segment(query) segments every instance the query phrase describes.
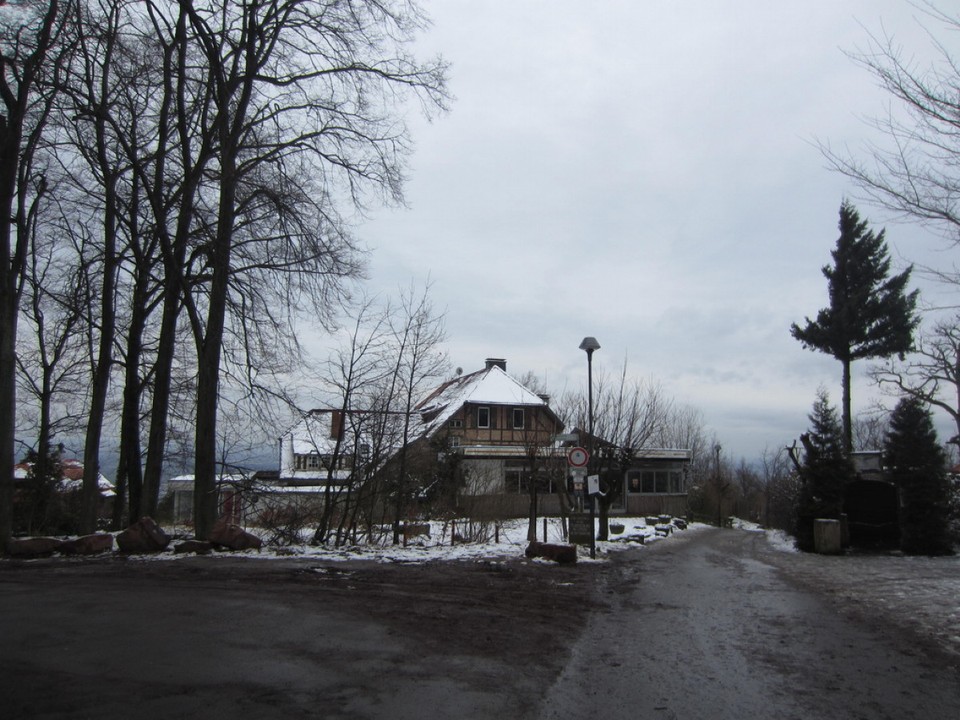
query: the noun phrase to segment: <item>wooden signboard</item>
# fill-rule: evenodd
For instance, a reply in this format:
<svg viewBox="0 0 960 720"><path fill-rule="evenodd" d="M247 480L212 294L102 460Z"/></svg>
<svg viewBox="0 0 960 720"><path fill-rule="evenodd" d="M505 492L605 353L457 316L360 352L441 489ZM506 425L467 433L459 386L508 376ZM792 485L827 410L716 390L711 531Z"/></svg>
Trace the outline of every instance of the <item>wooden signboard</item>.
<svg viewBox="0 0 960 720"><path fill-rule="evenodd" d="M592 519L588 513L574 513L569 518L569 542L576 544L588 544L592 541L594 531Z"/></svg>

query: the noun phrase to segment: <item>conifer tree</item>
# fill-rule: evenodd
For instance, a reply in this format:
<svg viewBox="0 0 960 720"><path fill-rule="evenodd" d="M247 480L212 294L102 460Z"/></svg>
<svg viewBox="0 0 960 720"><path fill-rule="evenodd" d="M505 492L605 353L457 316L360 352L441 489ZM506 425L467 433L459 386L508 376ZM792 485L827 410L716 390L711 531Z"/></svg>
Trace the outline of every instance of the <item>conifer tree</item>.
<svg viewBox="0 0 960 720"><path fill-rule="evenodd" d="M847 452L852 451L852 428L850 391L852 362L859 359L888 357L896 355L901 358L912 348L914 331L919 321L915 313L918 291L905 292L913 266L889 278L890 260L883 230L876 234L870 230L851 204L844 200L840 209L840 235L832 252L833 266L823 266L822 271L828 282L829 307L820 310L815 321L807 318L804 328L792 323L791 334L806 348L829 354L842 363L842 420L844 446Z"/></svg>
<svg viewBox="0 0 960 720"><path fill-rule="evenodd" d="M811 552L814 548L814 520L819 518L828 519L839 519L842 512L845 486L853 478L853 468L844 447L842 432L835 408L830 405L827 393L821 389L809 418L812 425L808 433L800 437L805 451L803 464L801 468L801 485L797 503L795 533L797 548Z"/></svg>
<svg viewBox="0 0 960 720"><path fill-rule="evenodd" d="M900 492L900 510L901 550L910 554L937 555L948 554L952 551L949 536L949 486L946 476L945 455L938 441L930 412L918 398L906 397L899 401L891 416L885 447L885 463Z"/></svg>

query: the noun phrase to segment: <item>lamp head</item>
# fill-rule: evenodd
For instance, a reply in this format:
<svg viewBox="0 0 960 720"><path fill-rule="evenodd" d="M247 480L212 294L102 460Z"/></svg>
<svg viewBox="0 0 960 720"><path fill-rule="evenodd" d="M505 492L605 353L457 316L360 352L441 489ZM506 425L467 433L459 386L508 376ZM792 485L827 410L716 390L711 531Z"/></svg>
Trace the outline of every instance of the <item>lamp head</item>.
<svg viewBox="0 0 960 720"><path fill-rule="evenodd" d="M590 336L584 338L580 344L579 349L586 351L589 355L595 350L600 349L601 346L595 337Z"/></svg>

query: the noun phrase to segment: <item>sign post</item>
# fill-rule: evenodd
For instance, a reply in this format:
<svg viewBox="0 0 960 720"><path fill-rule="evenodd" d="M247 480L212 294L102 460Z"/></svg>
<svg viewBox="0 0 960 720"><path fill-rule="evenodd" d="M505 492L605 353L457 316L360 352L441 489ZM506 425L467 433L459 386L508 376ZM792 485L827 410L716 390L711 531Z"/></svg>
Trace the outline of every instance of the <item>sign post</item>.
<svg viewBox="0 0 960 720"><path fill-rule="evenodd" d="M574 494L578 501L578 513L571 515L570 521L569 538L572 543L589 543L591 550L591 558L595 558L595 523L593 503L593 494L599 489L597 476L586 476L588 463L590 458L589 454L583 447L574 447L569 450L567 455L570 474L574 482ZM584 498L590 503L590 512L587 516L583 511L582 503ZM597 488L591 490L591 480ZM587 482L584 488L584 478Z"/></svg>

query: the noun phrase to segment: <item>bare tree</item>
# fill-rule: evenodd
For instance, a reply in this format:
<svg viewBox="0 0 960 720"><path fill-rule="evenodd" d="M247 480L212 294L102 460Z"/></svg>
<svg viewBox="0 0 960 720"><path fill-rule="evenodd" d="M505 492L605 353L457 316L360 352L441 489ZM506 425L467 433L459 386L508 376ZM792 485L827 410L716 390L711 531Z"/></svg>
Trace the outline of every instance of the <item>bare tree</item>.
<svg viewBox="0 0 960 720"><path fill-rule="evenodd" d="M892 360L871 369L870 375L881 387L892 391L894 395L913 397L948 414L954 423L957 432L947 443L960 445L960 330L958 317L936 323L930 332L922 333L913 354L908 361L899 363ZM883 437L880 442L876 447L883 447Z"/></svg>
<svg viewBox="0 0 960 720"><path fill-rule="evenodd" d="M51 453L53 439L56 435L81 432L81 413L71 400L86 397L87 357L81 329L86 317L84 277L76 274L77 258L50 237L63 233L63 223L50 216L42 223L35 217L31 229L31 242L24 282L24 298L21 328L28 330L18 336L17 371L21 407L33 400L36 405L36 443L32 446L35 456L34 474L38 477L48 477L47 462Z"/></svg>
<svg viewBox="0 0 960 720"><path fill-rule="evenodd" d="M373 416L376 391L387 373L389 350L389 308L377 307L373 301L364 299L357 306L343 344L329 358L322 381L333 397L341 419L328 472L322 509L313 538L314 545L327 541L338 504L342 504L341 521L358 511L367 464L371 459L377 423ZM351 470L349 478L334 478L343 453L349 455L347 466ZM338 525L337 544L343 538L344 525L343 521Z"/></svg>
<svg viewBox="0 0 960 720"><path fill-rule="evenodd" d="M49 81L68 52L70 45L61 42L68 2L34 0L21 2L0 14L0 163L0 467L5 469L0 474L0 548L5 548L12 531L13 477L6 469L13 467L16 407L15 369L17 325L31 220L39 200L47 192L42 170L34 165L35 156L48 118L54 94Z"/></svg>
<svg viewBox="0 0 960 720"><path fill-rule="evenodd" d="M236 273L240 248L256 248L261 234L254 229L270 218L257 214L257 198L283 198L274 181L287 178L314 179L310 197L321 200L295 209L332 222L320 226L320 233L343 226L334 213L336 195L344 191L351 202L362 205L369 190L396 201L400 200L405 135L390 118L391 106L403 91L414 91L429 105L442 106L444 71L442 64L419 66L401 51L402 44L418 26L419 17L410 6L378 2L344 4L278 0L274 2L182 3L190 33L204 59L202 82L210 112L202 116L201 135L213 150L209 168L215 181L204 198L209 212L203 240L204 280L201 293L183 295L197 349L198 370L195 479L195 516L197 537L207 537L216 515L215 444L221 360L231 278ZM259 186L267 165L280 169L267 186ZM308 268L331 259L328 248L313 257ZM292 172L301 163L313 170L309 176Z"/></svg>
<svg viewBox="0 0 960 720"><path fill-rule="evenodd" d="M887 116L874 118L870 124L887 137L888 145L870 144L863 148L866 159L852 158L847 150L839 151L823 142L821 150L833 168L851 179L870 201L898 215L918 220L937 229L953 244L960 243L960 208L957 191L960 186L957 158L960 153L960 102L956 93L960 79L960 65L946 43L938 40L936 30L927 30L938 62L920 66L913 54L904 50L892 36L870 36L868 48L851 54L852 59L869 72L892 99L893 107ZM931 25L947 34L955 34L960 28L960 15L937 9L932 2L922 1L915 3Z"/></svg>
<svg viewBox="0 0 960 720"><path fill-rule="evenodd" d="M635 458L641 455L644 448L654 447L657 439L664 437L674 403L666 396L658 383L634 379L628 375L626 359L616 378L611 379L601 370L596 376L594 392L594 435L593 442L596 466L600 476L600 493L598 503L600 521L599 538L605 540L608 536L608 519L611 506L623 497L624 474ZM572 419L579 428L588 427L588 409L585 396L574 393L563 397L561 414Z"/></svg>
<svg viewBox="0 0 960 720"><path fill-rule="evenodd" d="M408 477L409 444L414 421L414 409L429 384L441 377L448 365L448 358L440 347L445 338L444 316L435 312L429 301L429 283L419 294L412 288L401 295L399 312L391 326L393 349L396 359L388 384L389 389L385 396L390 399L387 404L388 415L398 411L402 419L396 463L395 486L393 490L393 544L400 543L400 527L412 489Z"/></svg>
<svg viewBox="0 0 960 720"><path fill-rule="evenodd" d="M786 447L775 450L766 447L760 457L760 472L765 491L764 526L792 532L795 518L794 514L800 485L798 472L794 472Z"/></svg>

